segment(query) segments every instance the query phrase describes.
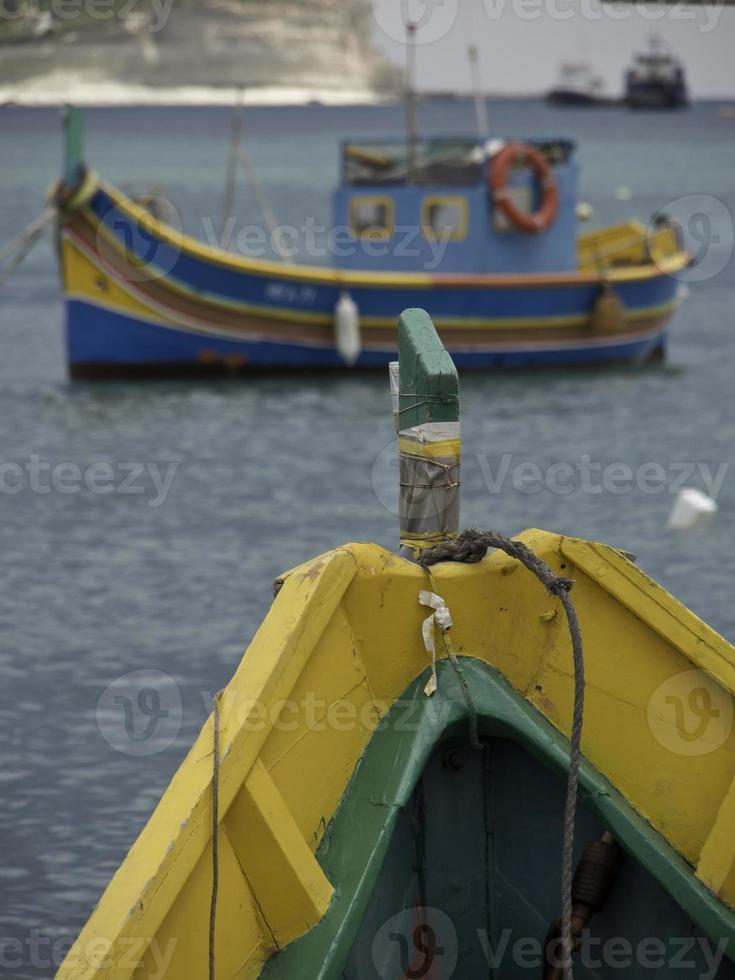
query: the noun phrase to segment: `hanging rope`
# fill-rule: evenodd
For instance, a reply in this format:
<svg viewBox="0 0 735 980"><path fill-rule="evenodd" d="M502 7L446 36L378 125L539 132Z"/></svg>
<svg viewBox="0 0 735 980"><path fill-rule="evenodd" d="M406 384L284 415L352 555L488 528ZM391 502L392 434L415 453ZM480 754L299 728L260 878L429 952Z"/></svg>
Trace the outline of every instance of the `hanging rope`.
<svg viewBox="0 0 735 980"><path fill-rule="evenodd" d="M285 264L292 264L292 259L288 254L281 240L279 223L267 193L259 178L252 160L242 141L243 123L243 106L244 90L239 88L233 113L231 138L224 198L221 235L224 236L227 223L232 216L238 163L242 166L252 189L264 220L270 234L273 247L280 260Z"/></svg>
<svg viewBox="0 0 735 980"><path fill-rule="evenodd" d="M252 161L245 147L241 145L237 150L237 157L244 169L252 188L271 237L273 247L280 260L287 265L293 264L293 260L286 250L281 240L280 231L280 226L266 191L260 181Z"/></svg>
<svg viewBox="0 0 735 980"><path fill-rule="evenodd" d="M565 611L571 640L574 668L574 700L570 747L570 756L563 826L561 882L562 925L562 961L565 980L573 980L572 953L572 889L574 836L581 753L585 683L582 638L576 611L568 593L574 585L574 580L556 575L551 568L522 542L512 540L494 531L481 531L469 529L452 539L425 550L417 557L417 562L425 568L442 561L480 562L490 548L497 549L519 561L537 577L551 595L559 599Z"/></svg>
<svg viewBox="0 0 735 980"><path fill-rule="evenodd" d="M5 284L27 256L40 238L48 225L53 221L56 215L56 209L53 205L49 205L17 236L0 248L0 266L5 265L0 274L0 288Z"/></svg>

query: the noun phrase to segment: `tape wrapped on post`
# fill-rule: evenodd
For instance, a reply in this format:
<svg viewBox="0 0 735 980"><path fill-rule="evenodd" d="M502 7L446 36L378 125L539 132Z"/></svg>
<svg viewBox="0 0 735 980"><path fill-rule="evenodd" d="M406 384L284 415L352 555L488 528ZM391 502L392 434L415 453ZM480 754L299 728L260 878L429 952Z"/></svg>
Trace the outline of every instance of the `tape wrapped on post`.
<svg viewBox="0 0 735 980"><path fill-rule="evenodd" d="M400 509L401 544L417 552L456 535L459 519L459 476L461 449L460 422L427 422L414 427L399 430Z"/></svg>

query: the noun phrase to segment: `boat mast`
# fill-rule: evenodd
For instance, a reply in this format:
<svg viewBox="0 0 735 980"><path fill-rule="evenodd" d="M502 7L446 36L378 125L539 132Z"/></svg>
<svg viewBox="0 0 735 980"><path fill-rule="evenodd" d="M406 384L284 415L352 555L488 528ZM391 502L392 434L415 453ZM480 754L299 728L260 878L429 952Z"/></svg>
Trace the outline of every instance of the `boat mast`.
<svg viewBox="0 0 735 980"><path fill-rule="evenodd" d="M239 88L233 116L231 142L224 199L221 235L223 239L227 223L232 216L237 168L238 163L242 166L260 209L262 217L271 236L271 243L280 260L285 264L292 264L292 259L287 253L280 238L280 226L266 191L260 181L253 162L242 141L243 90Z"/></svg>
<svg viewBox="0 0 735 980"><path fill-rule="evenodd" d="M231 129L230 152L228 160L220 235L221 240L224 240L226 226L232 215L238 162L241 142L243 97L243 89L238 89L232 118Z"/></svg>
<svg viewBox="0 0 735 980"><path fill-rule="evenodd" d="M406 59L405 92L407 143L407 161L408 181L413 183L416 170L416 152L418 140L418 131L415 80L416 58L416 40L417 24L404 17L404 21L406 29Z"/></svg>
<svg viewBox="0 0 735 980"><path fill-rule="evenodd" d="M487 140L489 133L486 102L482 86L477 45L470 43L467 49L471 75L478 134L481 141Z"/></svg>

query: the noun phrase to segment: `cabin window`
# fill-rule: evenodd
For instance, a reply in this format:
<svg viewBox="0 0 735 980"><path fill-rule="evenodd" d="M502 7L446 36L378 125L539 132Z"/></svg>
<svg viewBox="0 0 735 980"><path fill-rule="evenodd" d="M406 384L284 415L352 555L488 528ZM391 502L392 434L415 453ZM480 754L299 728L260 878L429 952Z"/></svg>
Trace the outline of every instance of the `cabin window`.
<svg viewBox="0 0 735 980"><path fill-rule="evenodd" d="M350 226L356 237L363 239L388 239L392 237L394 229L394 202L388 197L356 197L350 201Z"/></svg>
<svg viewBox="0 0 735 980"><path fill-rule="evenodd" d="M425 236L431 240L454 241L462 240L467 237L468 223L468 212L466 199L462 197L441 197L433 196L424 198L422 206L422 225Z"/></svg>

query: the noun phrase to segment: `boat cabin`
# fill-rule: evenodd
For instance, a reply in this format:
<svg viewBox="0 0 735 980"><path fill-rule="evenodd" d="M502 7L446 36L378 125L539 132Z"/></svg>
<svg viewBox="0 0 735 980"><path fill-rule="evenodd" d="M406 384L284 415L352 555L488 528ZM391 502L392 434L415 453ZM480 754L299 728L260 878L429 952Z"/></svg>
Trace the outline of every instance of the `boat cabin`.
<svg viewBox="0 0 735 980"><path fill-rule="evenodd" d="M481 144L475 139L424 139L410 148L405 141L352 141L342 144L341 184L334 197L334 224L340 238L335 240L335 263L339 268L451 274L562 272L578 269L576 204L578 197L578 165L572 140L554 138L507 142L498 138ZM546 225L527 230L509 218L501 202L505 198L523 218L542 213L547 192L555 193L555 206ZM502 186L498 186L496 163L510 146L520 149L506 163ZM536 166L530 170L525 152L535 160Z"/></svg>

